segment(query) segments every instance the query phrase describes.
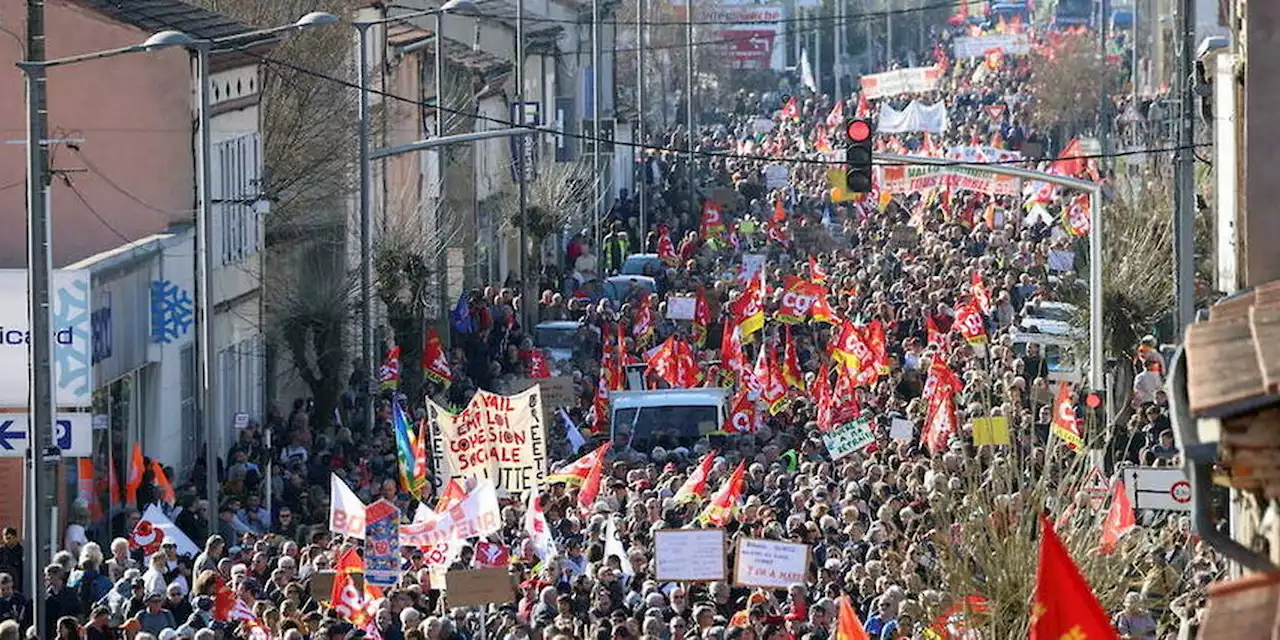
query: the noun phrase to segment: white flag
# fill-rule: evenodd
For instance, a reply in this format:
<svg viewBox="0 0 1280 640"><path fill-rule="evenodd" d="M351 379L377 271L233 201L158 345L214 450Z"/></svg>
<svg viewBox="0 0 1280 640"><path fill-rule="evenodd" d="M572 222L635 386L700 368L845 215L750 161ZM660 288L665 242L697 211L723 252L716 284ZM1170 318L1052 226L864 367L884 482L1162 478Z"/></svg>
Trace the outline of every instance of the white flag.
<svg viewBox="0 0 1280 640"><path fill-rule="evenodd" d="M131 542L134 546L146 549L153 547L158 548L163 540L176 542L178 555L196 557L202 550L165 515L158 505L152 504L146 509L131 535ZM149 527L142 523L149 523Z"/></svg>
<svg viewBox="0 0 1280 640"><path fill-rule="evenodd" d="M557 552L549 524L546 519L539 492L531 490L528 494L528 502L525 519L525 529L529 536L535 551L541 560L545 561L554 556Z"/></svg>
<svg viewBox="0 0 1280 640"><path fill-rule="evenodd" d="M558 413L566 426L567 438L573 450L574 455L578 453L582 446L586 445L586 440L576 425L562 408Z"/></svg>
<svg viewBox="0 0 1280 640"><path fill-rule="evenodd" d="M615 520L614 518L609 518L606 525L604 540L604 547L605 557L616 556L620 559L622 573L628 577L633 577L635 573L625 549L617 535Z"/></svg>
<svg viewBox="0 0 1280 640"><path fill-rule="evenodd" d="M817 85L809 59L807 54L807 50L802 49L801 54L800 68L801 74L801 84L811 91L817 93L818 91Z"/></svg>
<svg viewBox="0 0 1280 640"><path fill-rule="evenodd" d="M346 483L335 474L331 474L329 528L332 533L361 540L365 539L365 513L366 507Z"/></svg>

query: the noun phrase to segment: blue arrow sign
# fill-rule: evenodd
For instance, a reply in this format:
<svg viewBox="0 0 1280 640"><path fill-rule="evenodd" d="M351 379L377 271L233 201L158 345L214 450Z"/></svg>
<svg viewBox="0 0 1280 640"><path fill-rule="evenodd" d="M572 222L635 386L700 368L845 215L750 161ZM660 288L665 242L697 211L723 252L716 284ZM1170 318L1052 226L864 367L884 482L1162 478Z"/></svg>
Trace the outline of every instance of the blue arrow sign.
<svg viewBox="0 0 1280 640"><path fill-rule="evenodd" d="M9 419L0 421L0 450L7 451L14 451L20 448L25 449L25 442L27 435L24 427L19 427L15 429L15 420ZM11 442L15 440L21 441L19 446L16 446Z"/></svg>

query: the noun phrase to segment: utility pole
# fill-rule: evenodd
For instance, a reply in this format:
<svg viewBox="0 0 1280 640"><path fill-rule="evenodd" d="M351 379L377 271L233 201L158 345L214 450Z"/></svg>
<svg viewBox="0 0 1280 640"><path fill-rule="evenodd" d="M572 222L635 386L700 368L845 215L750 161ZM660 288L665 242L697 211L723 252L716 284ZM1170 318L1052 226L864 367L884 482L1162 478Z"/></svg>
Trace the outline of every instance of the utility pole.
<svg viewBox="0 0 1280 640"><path fill-rule="evenodd" d="M1186 327L1194 321L1194 266L1195 258L1194 235L1195 203L1194 168L1194 140L1195 102L1192 89L1192 76L1194 68L1195 30L1194 0L1180 0L1178 13L1179 37L1178 91L1180 96L1179 125L1175 158L1174 277L1176 310L1176 341L1180 341Z"/></svg>
<svg viewBox="0 0 1280 640"><path fill-rule="evenodd" d="M637 119L635 140L639 145L635 147L638 163L639 174L635 187L638 196L639 214L639 233L642 253L648 250L644 245L647 235L647 183L649 175L647 160L645 129L645 68L647 59L646 52L645 0L636 0L636 28L637 50L636 62L637 74L637 92L636 103Z"/></svg>
<svg viewBox="0 0 1280 640"><path fill-rule="evenodd" d="M591 27L592 108L593 134L591 141L594 195L594 206L595 248L599 262L599 269L603 268L605 255L603 245L603 216L601 208L603 201L603 178L601 174L601 143L603 139L601 128L601 92L600 88L601 72L600 11L599 0L592 0L591 5L592 22Z"/></svg>
<svg viewBox="0 0 1280 640"><path fill-rule="evenodd" d="M218 461L220 424L215 424L213 406L213 330L212 275L213 262L211 244L213 228L212 204L211 131L209 44L195 47L198 85L197 91L198 109L197 189L199 197L197 215L196 252L194 270L196 277L196 352L197 374L196 406L197 424L204 430L206 463L206 497L208 504L209 524L208 535L217 534L218 524L216 516L219 500Z"/></svg>
<svg viewBox="0 0 1280 640"><path fill-rule="evenodd" d="M521 308L520 312L521 324L527 334L531 331L535 315L532 310L536 304L536 295L531 286L535 278L529 271L528 252L528 228L529 224L528 205L528 168L525 163L529 135L524 134L517 137L516 172L518 179L518 199L520 222L519 240L520 246L519 255ZM515 98L517 118L516 126L523 128L528 124L524 99L524 0L516 0L515 29L515 79L516 87Z"/></svg>
<svg viewBox="0 0 1280 640"><path fill-rule="evenodd" d="M378 377L373 341L373 312L372 223L370 137L371 124L369 52L369 30L375 24L356 21L354 25L358 33L358 76L360 88L358 106L359 132L359 204L361 269L360 274L361 308L361 367L366 378L365 401L363 409L366 433L371 433L375 425L375 406Z"/></svg>
<svg viewBox="0 0 1280 640"><path fill-rule="evenodd" d="M686 68L686 117L687 139L686 176L691 197L696 197L696 190L694 186L694 153L696 144L695 127L695 64L694 60L695 52L693 17L694 13L694 0L685 0L686 6L685 32L687 45Z"/></svg>
<svg viewBox="0 0 1280 640"><path fill-rule="evenodd" d="M52 387L52 337L50 295L52 272L50 241L50 222L47 198L48 172L46 146L47 114L45 69L38 65L25 67L27 87L28 163L27 172L28 236L29 376L30 412L27 455L28 489L25 493L27 526L26 563L28 593L32 594L31 611L39 639L53 637L45 623L45 605L43 596L43 570L50 560L52 543L50 510L56 503L55 484L48 474L43 452L51 445L54 416L54 401ZM39 63L45 61L45 0L27 0L26 48L28 63Z"/></svg>
<svg viewBox="0 0 1280 640"><path fill-rule="evenodd" d="M1098 112L1099 122L1099 141L1103 157L1099 164L1105 169L1110 169L1114 163L1112 159L1114 146L1112 138L1112 130L1114 117L1112 113L1111 86L1107 76L1103 74L1099 96L1099 108ZM1100 0L1100 11L1102 15L1099 26L1099 58L1103 65L1107 65L1109 34L1108 30L1111 4L1110 0ZM1095 216L1102 213L1095 212Z"/></svg>
<svg viewBox="0 0 1280 640"><path fill-rule="evenodd" d="M833 81L834 87L833 102L842 99L842 82L843 42L845 4L843 0L836 0L834 8L835 16L833 28Z"/></svg>

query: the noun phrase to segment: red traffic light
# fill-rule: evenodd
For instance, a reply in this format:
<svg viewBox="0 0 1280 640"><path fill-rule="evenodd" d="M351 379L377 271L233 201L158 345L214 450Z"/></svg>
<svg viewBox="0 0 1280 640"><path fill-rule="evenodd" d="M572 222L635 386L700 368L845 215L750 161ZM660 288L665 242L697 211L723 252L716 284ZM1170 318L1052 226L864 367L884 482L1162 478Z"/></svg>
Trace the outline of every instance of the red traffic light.
<svg viewBox="0 0 1280 640"><path fill-rule="evenodd" d="M846 130L847 135L850 141L857 143L865 142L870 139L872 133L870 123L862 119L857 119L850 122Z"/></svg>

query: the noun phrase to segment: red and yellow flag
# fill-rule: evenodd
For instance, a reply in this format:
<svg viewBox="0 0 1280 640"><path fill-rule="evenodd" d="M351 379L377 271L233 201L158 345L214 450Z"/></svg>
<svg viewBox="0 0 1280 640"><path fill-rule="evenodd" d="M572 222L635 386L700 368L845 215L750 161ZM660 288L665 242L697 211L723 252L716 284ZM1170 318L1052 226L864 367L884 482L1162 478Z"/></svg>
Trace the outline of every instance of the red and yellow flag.
<svg viewBox="0 0 1280 640"><path fill-rule="evenodd" d="M718 452L714 450L706 454L677 491L674 497L675 503L683 503L701 499L706 495L708 478Z"/></svg>
<svg viewBox="0 0 1280 640"><path fill-rule="evenodd" d="M562 468L556 473L546 478L546 484L564 483L572 485L577 485L582 483L596 465L598 460L602 461L612 445L612 441L606 441L594 451L585 455Z"/></svg>
<svg viewBox="0 0 1280 640"><path fill-rule="evenodd" d="M1051 425L1051 433L1063 440L1072 451L1083 452L1083 435L1081 426L1075 410L1075 402L1071 394L1069 386L1065 381L1061 381L1053 407L1053 415Z"/></svg>
<svg viewBox="0 0 1280 640"><path fill-rule="evenodd" d="M784 325L784 347L781 368L782 378L786 384L800 391L806 390L802 371L799 363L796 345L789 325Z"/></svg>
<svg viewBox="0 0 1280 640"><path fill-rule="evenodd" d="M433 382L447 388L452 383L452 372L440 337L436 329L432 327L428 331L424 345L421 361L421 366L424 376Z"/></svg>
<svg viewBox="0 0 1280 640"><path fill-rule="evenodd" d="M694 315L692 321L694 346L700 349L705 347L706 339L711 321L711 314L709 306L707 302L704 288L699 287L695 295L695 302Z"/></svg>
<svg viewBox="0 0 1280 640"><path fill-rule="evenodd" d="M717 527L725 527L732 517L743 494L745 486L745 468L746 461L744 458L739 464L731 475L714 495L705 509L698 518L700 522Z"/></svg>
<svg viewBox="0 0 1280 640"><path fill-rule="evenodd" d="M1100 604L1047 519L1042 516L1039 562L1034 600L1032 607L1029 640L1116 640L1117 636L1108 616Z"/></svg>
<svg viewBox="0 0 1280 640"><path fill-rule="evenodd" d="M851 604L849 597L845 595L839 599L839 610L835 633L835 640L871 640L869 635L858 618Z"/></svg>

